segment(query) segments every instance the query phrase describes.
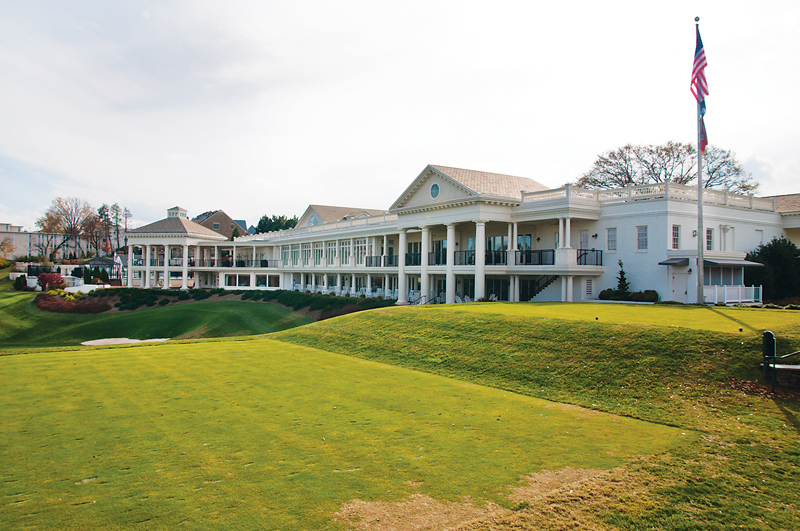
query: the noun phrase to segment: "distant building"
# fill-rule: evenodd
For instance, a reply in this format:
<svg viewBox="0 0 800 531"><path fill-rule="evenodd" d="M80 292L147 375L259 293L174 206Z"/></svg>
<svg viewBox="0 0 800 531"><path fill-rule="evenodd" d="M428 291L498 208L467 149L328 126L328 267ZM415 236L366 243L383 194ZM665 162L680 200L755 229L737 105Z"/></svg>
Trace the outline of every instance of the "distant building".
<svg viewBox="0 0 800 531"><path fill-rule="evenodd" d="M213 239L195 229L172 233L167 244L153 227L162 221L130 233L131 246L151 259L132 263L132 270L148 278L152 287L154 275L181 277L170 285L205 287L285 289L394 298L400 303L449 303L481 299L513 301L595 301L602 289L615 287L621 259L633 291L656 290L663 301L695 302L698 267L704 267L704 302L760 302L760 287L744 285L744 268L759 266L745 259L746 253L782 235L800 244L800 194L762 198L714 190L704 190L704 234L697 234L697 189L668 182L609 190L589 190L568 186L552 190L529 178L430 165L419 174L387 211L310 204L294 229L244 236L228 241L214 233ZM157 261L159 255L184 257L179 267ZM698 237L704 244L704 264L698 264ZM202 221L203 229L213 222L213 214ZM225 215L227 227L234 222Z"/></svg>
<svg viewBox="0 0 800 531"><path fill-rule="evenodd" d="M229 239L231 238L235 229L237 230L240 237L249 234L245 220L234 220L222 210L216 210L214 211L209 211L192 218L192 221L212 230L217 233L222 235Z"/></svg>

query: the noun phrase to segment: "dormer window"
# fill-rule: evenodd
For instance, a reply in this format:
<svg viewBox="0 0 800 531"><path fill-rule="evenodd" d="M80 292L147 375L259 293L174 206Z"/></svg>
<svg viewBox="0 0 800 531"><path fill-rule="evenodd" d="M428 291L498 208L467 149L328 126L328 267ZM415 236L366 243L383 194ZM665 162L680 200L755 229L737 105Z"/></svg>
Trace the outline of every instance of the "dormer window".
<svg viewBox="0 0 800 531"><path fill-rule="evenodd" d="M435 183L431 186L430 193L432 198L435 199L439 196L440 189L439 188L439 184Z"/></svg>

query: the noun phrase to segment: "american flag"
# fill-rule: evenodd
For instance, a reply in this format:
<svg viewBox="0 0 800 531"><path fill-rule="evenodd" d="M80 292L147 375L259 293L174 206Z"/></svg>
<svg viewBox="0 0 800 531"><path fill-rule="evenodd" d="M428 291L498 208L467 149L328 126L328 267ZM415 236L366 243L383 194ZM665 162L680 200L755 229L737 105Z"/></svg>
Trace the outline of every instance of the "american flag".
<svg viewBox="0 0 800 531"><path fill-rule="evenodd" d="M698 103L702 108L702 113L705 114L705 97L709 94L707 81L705 75L704 70L707 65L707 62L698 26L696 24L696 48L693 65L691 85L691 90Z"/></svg>

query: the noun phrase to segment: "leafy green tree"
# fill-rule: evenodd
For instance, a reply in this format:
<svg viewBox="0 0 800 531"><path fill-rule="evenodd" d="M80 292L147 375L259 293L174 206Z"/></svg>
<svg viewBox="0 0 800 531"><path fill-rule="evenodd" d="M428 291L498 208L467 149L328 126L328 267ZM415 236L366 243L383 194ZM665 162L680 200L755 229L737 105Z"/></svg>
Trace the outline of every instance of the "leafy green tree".
<svg viewBox="0 0 800 531"><path fill-rule="evenodd" d="M288 229L293 228L296 226L299 220L296 216L289 218L283 215L279 216L274 215L270 217L263 215L256 226L256 233L262 233Z"/></svg>
<svg viewBox="0 0 800 531"><path fill-rule="evenodd" d="M800 296L800 249L792 242L783 236L779 238L775 238L765 245L761 245L746 256L748 260L764 264L764 267L745 267L745 283L751 285L761 285L763 289L763 300L768 301L776 301Z"/></svg>
<svg viewBox="0 0 800 531"><path fill-rule="evenodd" d="M232 241L236 238L240 236L240 231L239 233L238 227L234 227L230 240Z"/></svg>

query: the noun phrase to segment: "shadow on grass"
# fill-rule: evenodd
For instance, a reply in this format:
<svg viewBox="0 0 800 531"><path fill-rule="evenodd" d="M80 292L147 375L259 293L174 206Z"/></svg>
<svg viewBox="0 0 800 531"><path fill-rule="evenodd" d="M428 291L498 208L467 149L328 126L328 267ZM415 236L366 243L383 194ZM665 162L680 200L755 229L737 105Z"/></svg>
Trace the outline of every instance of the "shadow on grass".
<svg viewBox="0 0 800 531"><path fill-rule="evenodd" d="M739 319L737 319L718 310L712 306L705 306L705 308L713 313L718 316L729 320L734 322L741 326L741 327L753 332L761 332L761 330L754 327Z"/></svg>

